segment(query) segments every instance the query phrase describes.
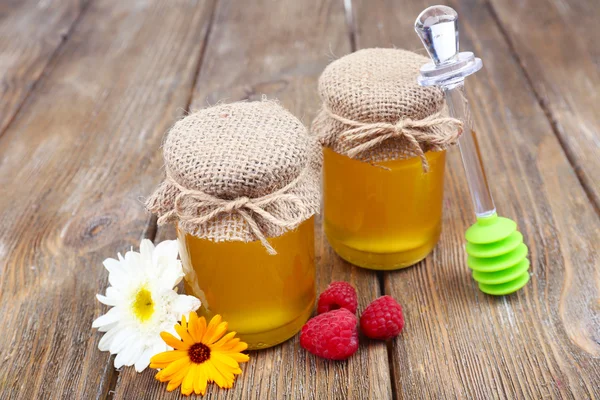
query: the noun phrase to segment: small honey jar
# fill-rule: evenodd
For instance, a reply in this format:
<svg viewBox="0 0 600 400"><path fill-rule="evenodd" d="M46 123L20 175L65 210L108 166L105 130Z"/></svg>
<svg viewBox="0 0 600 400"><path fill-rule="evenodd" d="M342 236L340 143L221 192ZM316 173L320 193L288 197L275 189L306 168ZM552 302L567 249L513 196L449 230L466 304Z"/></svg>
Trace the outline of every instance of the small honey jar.
<svg viewBox="0 0 600 400"><path fill-rule="evenodd" d="M209 318L218 313L251 349L267 348L287 340L299 331L312 312L315 299L314 217L320 205L320 188L321 148L300 121L275 102L265 100L220 105L192 113L176 123L169 132L163 146L166 174L166 179L148 200L146 206L159 217L159 224L176 223L182 261L185 273L184 284L187 293L198 297L202 303L199 313Z"/></svg>
<svg viewBox="0 0 600 400"><path fill-rule="evenodd" d="M323 224L329 243L339 256L353 264L370 269L386 270L402 268L415 264L427 256L435 246L441 233L445 150L457 141L461 131L461 121L446 116L443 93L438 88L422 88L416 83L420 67L427 59L411 52L395 49L365 49L343 57L330 64L319 78L319 90L322 106L312 126L313 133L324 146L323 179Z"/></svg>

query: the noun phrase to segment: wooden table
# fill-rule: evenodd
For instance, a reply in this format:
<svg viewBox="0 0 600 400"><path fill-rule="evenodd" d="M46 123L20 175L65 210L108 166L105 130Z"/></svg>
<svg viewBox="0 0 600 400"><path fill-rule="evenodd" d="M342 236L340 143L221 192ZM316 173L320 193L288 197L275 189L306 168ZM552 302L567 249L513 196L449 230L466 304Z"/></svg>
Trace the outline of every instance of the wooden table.
<svg viewBox="0 0 600 400"><path fill-rule="evenodd" d="M225 100L259 99L262 93L278 99L308 125L320 103L315 89L318 76L330 61L359 48L392 46L422 51L412 27L416 15L432 2L421 0L7 0L0 2L0 340L0 398L45 399L147 399L179 397L154 380L151 369L137 375L130 367L115 372L112 358L97 349L101 334L91 328L92 321L107 310L93 298L107 287L107 274L101 260L138 245L142 236L158 241L173 237L172 230L158 228L139 203L163 177L160 143L169 126L187 111ZM361 309L382 293L392 294L403 304L407 320L404 334L389 344L367 340L348 362L327 362L302 351L296 338L275 348L251 354L251 360L230 392L211 387L207 398L250 399L293 399L600 398L600 46L597 34L600 6L596 0L449 0L461 17L461 46L482 58L486 67L467 82L489 178L500 213L517 221L530 249L532 279L525 289L511 296L495 298L480 293L465 264L463 233L474 220L458 150L450 151L446 178L444 232L433 254L414 268L389 273L376 273L351 266L335 256L319 229L316 241L319 291L332 280L348 280L358 288Z"/></svg>

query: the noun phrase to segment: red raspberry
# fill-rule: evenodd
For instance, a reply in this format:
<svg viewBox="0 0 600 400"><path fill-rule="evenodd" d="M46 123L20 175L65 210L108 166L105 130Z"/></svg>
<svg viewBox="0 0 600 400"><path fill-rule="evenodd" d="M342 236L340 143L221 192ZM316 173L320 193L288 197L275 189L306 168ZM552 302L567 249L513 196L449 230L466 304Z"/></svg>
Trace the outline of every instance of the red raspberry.
<svg viewBox="0 0 600 400"><path fill-rule="evenodd" d="M357 351L359 343L358 339L357 318L354 314L345 309L338 309L317 316L311 319L303 326L300 336L300 342L301 346L313 354L327 359L338 360L342 360L348 358Z"/></svg>
<svg viewBox="0 0 600 400"><path fill-rule="evenodd" d="M321 314L330 311L342 308L346 309L353 313L356 313L357 305L357 293L353 286L346 282L340 281L336 282L332 282L324 292L319 297L317 309L317 314Z"/></svg>
<svg viewBox="0 0 600 400"><path fill-rule="evenodd" d="M362 314L360 320L361 331L369 338L384 340L390 339L398 335L402 330L404 326L404 319L401 306L397 303L395 299L388 295L385 295L375 300L369 304Z"/></svg>

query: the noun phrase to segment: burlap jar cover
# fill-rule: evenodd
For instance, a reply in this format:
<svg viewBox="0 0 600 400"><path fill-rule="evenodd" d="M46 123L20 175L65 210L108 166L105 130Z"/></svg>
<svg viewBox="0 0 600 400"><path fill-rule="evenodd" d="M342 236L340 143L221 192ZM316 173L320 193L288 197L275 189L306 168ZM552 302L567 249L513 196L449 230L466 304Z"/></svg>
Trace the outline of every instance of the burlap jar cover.
<svg viewBox="0 0 600 400"><path fill-rule="evenodd" d="M416 80L421 66L430 60L425 57L405 50L372 48L361 50L343 57L331 63L324 71L319 80L319 92L322 102L322 106L312 125L312 130L323 145L339 153L361 161L372 163L418 156L422 161L423 169L428 172L428 164L425 155L426 151L441 151L456 143L462 129L461 121L447 116L443 92L435 87L420 87Z"/></svg>
<svg viewBox="0 0 600 400"><path fill-rule="evenodd" d="M166 179L146 202L147 209L158 215L159 225L171 222L178 224L179 228L192 235L214 241L261 241L270 254L277 254L267 240L292 230L319 211L320 199L319 175L321 164L321 148L300 121L274 101L263 100L219 105L198 111L178 121L169 132L163 147L166 172Z"/></svg>

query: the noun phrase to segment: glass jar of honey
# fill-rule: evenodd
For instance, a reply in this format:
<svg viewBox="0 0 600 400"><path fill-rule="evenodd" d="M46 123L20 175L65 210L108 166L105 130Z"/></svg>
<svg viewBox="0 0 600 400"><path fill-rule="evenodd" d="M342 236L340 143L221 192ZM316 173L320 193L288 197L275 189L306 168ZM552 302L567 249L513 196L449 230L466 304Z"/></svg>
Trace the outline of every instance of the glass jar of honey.
<svg viewBox="0 0 600 400"><path fill-rule="evenodd" d="M299 227L278 237L269 239L277 254L269 255L260 241L246 243L237 241L215 242L197 237L178 230L178 237L182 248L181 252L186 276L184 282L186 292L194 295L202 301L200 312L210 318L217 313L221 315L249 346L254 349L270 347L288 339L298 332L312 313L315 295L314 219L312 218L301 223Z"/></svg>
<svg viewBox="0 0 600 400"><path fill-rule="evenodd" d="M460 121L445 116L443 93L435 88L422 88L417 83L418 70L426 58L407 51L392 49L366 49L349 55L335 61L326 68L319 81L319 90L323 105L313 124L313 132L320 140L324 147L323 178L323 224L328 241L338 255L353 264L369 269L388 270L410 266L424 259L436 245L441 234L443 194L446 148L457 141L461 129Z"/></svg>
<svg viewBox="0 0 600 400"><path fill-rule="evenodd" d="M329 242L337 254L352 264L373 269L394 269L413 265L427 256L435 246L441 232L445 152L426 153L430 168L429 173L423 174L420 158L382 162L379 167L343 156L326 147L324 151L323 186L323 201L324 229Z"/></svg>
<svg viewBox="0 0 600 400"><path fill-rule="evenodd" d="M313 311L315 294L314 214L318 211L320 200L320 186L319 179L321 163L320 146L314 138L310 137L302 123L275 102L263 100L258 102L248 102L219 105L193 113L176 123L167 136L163 147L167 177L147 203L147 208L159 215L159 224L171 222L176 224L182 262L185 274L184 285L186 292L199 298L202 303L199 313L209 318L218 313L251 349L267 348L287 340L298 332Z"/></svg>

